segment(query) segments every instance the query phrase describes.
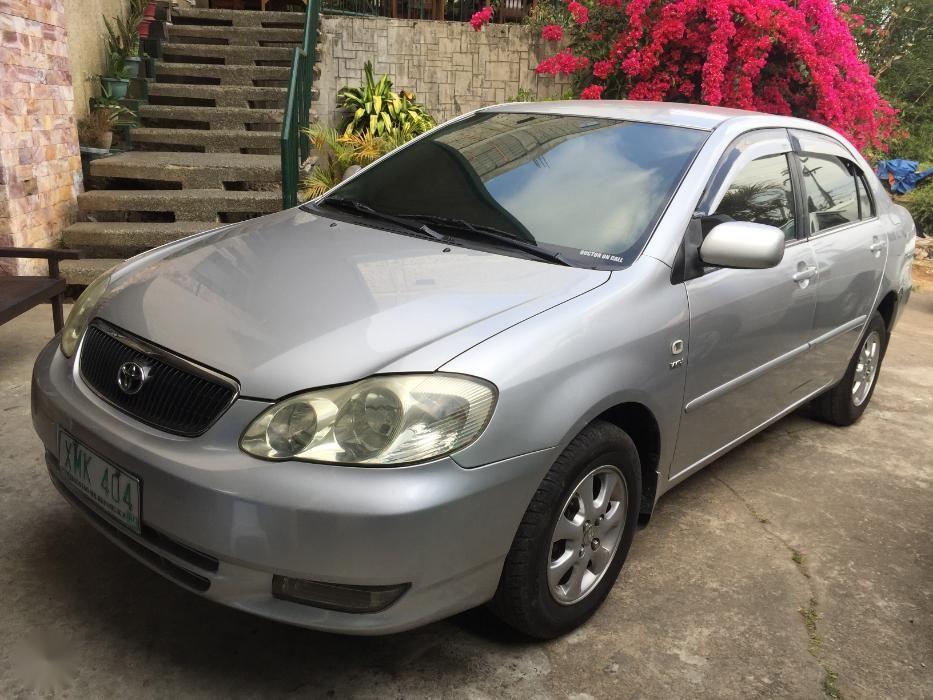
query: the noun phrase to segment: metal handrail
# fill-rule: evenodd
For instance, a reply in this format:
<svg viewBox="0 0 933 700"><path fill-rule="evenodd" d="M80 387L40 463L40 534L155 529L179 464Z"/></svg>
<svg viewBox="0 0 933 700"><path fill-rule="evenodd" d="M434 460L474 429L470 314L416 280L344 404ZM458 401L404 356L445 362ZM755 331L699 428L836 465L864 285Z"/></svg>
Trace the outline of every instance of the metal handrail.
<svg viewBox="0 0 933 700"><path fill-rule="evenodd" d="M321 4L321 0L307 0L306 14L302 45L294 50L280 139L282 180L282 198L283 208L295 207L298 203L298 178L300 166L310 156L310 143L305 130L309 127L313 81L313 68L316 60Z"/></svg>

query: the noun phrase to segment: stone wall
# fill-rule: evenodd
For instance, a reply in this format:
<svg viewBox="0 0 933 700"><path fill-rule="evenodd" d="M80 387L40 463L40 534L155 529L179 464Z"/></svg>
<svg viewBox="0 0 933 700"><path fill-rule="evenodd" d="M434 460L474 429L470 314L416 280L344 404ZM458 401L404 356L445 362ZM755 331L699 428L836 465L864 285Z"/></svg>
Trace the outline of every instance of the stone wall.
<svg viewBox="0 0 933 700"><path fill-rule="evenodd" d="M57 243L62 227L73 219L76 198L81 186L81 170L74 114L73 95L66 36L63 0L0 0L0 245L47 246ZM7 261L5 271L27 272L36 266L23 262Z"/></svg>
<svg viewBox="0 0 933 700"><path fill-rule="evenodd" d="M89 99L97 94L97 86L96 76L104 72L106 63L104 17L113 18L121 15L126 9L126 0L64 0L65 21L71 74L73 79L75 114L77 119L82 119L87 115Z"/></svg>
<svg viewBox="0 0 933 700"><path fill-rule="evenodd" d="M393 81L395 89L411 90L440 122L477 108L511 100L522 90L539 99L557 96L567 88L567 82L536 74L533 69L550 50L541 46L527 27L513 24L493 24L476 33L468 23L327 16L322 19L322 37L318 60L321 69L319 101L315 105L319 118L332 124L339 118L336 106L336 94L343 86L361 84L364 62L373 61L376 79L387 73Z"/></svg>

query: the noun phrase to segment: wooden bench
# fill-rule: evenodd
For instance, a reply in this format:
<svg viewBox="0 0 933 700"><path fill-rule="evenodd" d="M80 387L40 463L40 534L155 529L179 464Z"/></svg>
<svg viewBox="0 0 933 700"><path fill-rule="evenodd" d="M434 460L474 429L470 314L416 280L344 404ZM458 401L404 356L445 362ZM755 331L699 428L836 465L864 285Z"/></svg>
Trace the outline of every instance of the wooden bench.
<svg viewBox="0 0 933 700"><path fill-rule="evenodd" d="M74 250L6 247L0 247L0 258L23 258L46 259L48 263L48 276L0 276L0 326L43 302L51 301L53 314L53 324L55 332L59 332L64 324L63 309L63 297L66 287L66 281L59 276L59 261L65 259L77 259L82 257L82 252Z"/></svg>

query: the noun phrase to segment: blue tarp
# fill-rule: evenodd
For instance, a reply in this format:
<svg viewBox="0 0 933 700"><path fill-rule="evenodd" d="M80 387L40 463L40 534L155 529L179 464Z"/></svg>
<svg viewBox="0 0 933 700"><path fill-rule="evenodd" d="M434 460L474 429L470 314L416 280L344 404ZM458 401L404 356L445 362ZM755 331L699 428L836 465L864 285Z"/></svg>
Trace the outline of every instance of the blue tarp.
<svg viewBox="0 0 933 700"><path fill-rule="evenodd" d="M933 175L933 167L920 173L916 172L919 162L901 159L881 160L876 166L875 173L879 178L888 183L891 191L897 194L905 194L913 189L924 179Z"/></svg>

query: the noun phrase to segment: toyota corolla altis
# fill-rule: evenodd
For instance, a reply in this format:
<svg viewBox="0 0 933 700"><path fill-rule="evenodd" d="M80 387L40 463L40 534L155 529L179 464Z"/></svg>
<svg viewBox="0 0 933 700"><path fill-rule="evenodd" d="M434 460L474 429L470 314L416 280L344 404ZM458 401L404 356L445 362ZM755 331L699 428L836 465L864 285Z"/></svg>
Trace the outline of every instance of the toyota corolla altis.
<svg viewBox="0 0 933 700"><path fill-rule="evenodd" d="M123 549L181 586L234 608L309 628L367 635L405 630L487 602L509 623L533 637L555 637L584 622L609 594L626 557L639 519L647 519L661 494L781 417L806 403L817 417L842 426L855 422L870 401L890 334L909 292L915 226L904 209L892 203L860 154L837 133L812 122L732 110L653 103L510 104L474 112L434 130L369 166L322 197L295 209L189 237L133 258L91 284L74 306L62 335L42 350L34 370L31 407L53 482L69 502Z"/></svg>

